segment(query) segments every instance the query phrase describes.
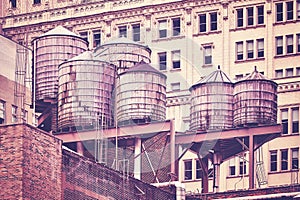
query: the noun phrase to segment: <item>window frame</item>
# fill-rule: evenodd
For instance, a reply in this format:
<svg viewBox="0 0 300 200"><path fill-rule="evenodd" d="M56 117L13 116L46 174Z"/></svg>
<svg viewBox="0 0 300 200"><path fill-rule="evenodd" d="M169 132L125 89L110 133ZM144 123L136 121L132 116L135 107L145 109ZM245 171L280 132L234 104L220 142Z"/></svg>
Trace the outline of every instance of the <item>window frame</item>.
<svg viewBox="0 0 300 200"><path fill-rule="evenodd" d="M276 3L275 6L276 20L276 22L282 22L283 20L283 12L284 14L283 7L283 2L278 2L280 3ZM279 5L280 7L281 10L279 10Z"/></svg>
<svg viewBox="0 0 300 200"><path fill-rule="evenodd" d="M270 167L269 171L272 172L277 172L278 168L278 155L277 150L272 150L272 152L271 150L269 154L270 156Z"/></svg>
<svg viewBox="0 0 300 200"><path fill-rule="evenodd" d="M257 6L257 24L259 25L264 24L264 7L262 4L261 6ZM260 13L260 8L261 10L262 13Z"/></svg>
<svg viewBox="0 0 300 200"><path fill-rule="evenodd" d="M183 163L184 171L184 175L183 179L184 181L188 181L193 180L193 160L184 160ZM189 165L190 168L187 169L187 165L185 164L190 163L190 167Z"/></svg>
<svg viewBox="0 0 300 200"><path fill-rule="evenodd" d="M286 3L286 20L289 21L294 19L294 3L293 1L289 1L287 2ZM291 4L292 6L291 8L289 7Z"/></svg>
<svg viewBox="0 0 300 200"><path fill-rule="evenodd" d="M243 46L243 41L238 41L240 42L236 42L236 60L239 61L243 60L244 59L244 55L243 52L244 54L243 50L244 46L243 48L244 44ZM241 47L241 50L238 49L240 49ZM240 45L240 48L239 47Z"/></svg>
<svg viewBox="0 0 300 200"><path fill-rule="evenodd" d="M299 148L292 148L291 151L291 170L299 170ZM294 152L298 152L297 153L295 157Z"/></svg>
<svg viewBox="0 0 300 200"><path fill-rule="evenodd" d="M294 73L294 69L292 68L286 68L285 71L285 77L292 77Z"/></svg>
<svg viewBox="0 0 300 200"><path fill-rule="evenodd" d="M239 165L239 175L246 175L247 173L247 164L244 156L244 159L240 158Z"/></svg>
<svg viewBox="0 0 300 200"><path fill-rule="evenodd" d="M79 31L79 34L82 39L87 42L88 42L88 34L89 36L88 31Z"/></svg>
<svg viewBox="0 0 300 200"><path fill-rule="evenodd" d="M281 119L282 129L282 133L283 135L287 135L289 133L288 126L289 122L288 115L288 109L281 109ZM283 117L283 113L285 113L286 117Z"/></svg>
<svg viewBox="0 0 300 200"><path fill-rule="evenodd" d="M294 39L293 40L293 35L286 35L286 53L289 54L293 54L294 52L294 47L293 43Z"/></svg>
<svg viewBox="0 0 300 200"><path fill-rule="evenodd" d="M247 40L246 43L247 55L247 59L254 59L254 40ZM249 45L252 44L252 49L249 49Z"/></svg>
<svg viewBox="0 0 300 200"><path fill-rule="evenodd" d="M93 47L97 47L97 46L101 45L101 30L94 30L92 31L93 35ZM97 37L95 36L99 36L99 38Z"/></svg>
<svg viewBox="0 0 300 200"><path fill-rule="evenodd" d="M159 66L159 70L167 70L167 52L159 52L158 55ZM166 59L161 59L164 57Z"/></svg>
<svg viewBox="0 0 300 200"><path fill-rule="evenodd" d="M206 65L212 65L213 61L212 53L213 45L204 45L203 48L203 64ZM210 54L209 52L210 49Z"/></svg>
<svg viewBox="0 0 300 200"><path fill-rule="evenodd" d="M194 161L196 161L195 177L196 180L202 180L203 176L202 168L201 167L200 161L198 159Z"/></svg>
<svg viewBox="0 0 300 200"><path fill-rule="evenodd" d="M158 30L159 34L158 32L158 36L161 40L161 38L166 38L168 37L167 28L167 19L161 19L163 20L159 20L158 23ZM162 27L162 24L165 24L165 27Z"/></svg>
<svg viewBox="0 0 300 200"><path fill-rule="evenodd" d="M281 165L280 167L281 171L287 171L288 169L288 162L289 164L288 155L288 149L281 149L280 152L280 156L281 160L280 161Z"/></svg>
<svg viewBox="0 0 300 200"><path fill-rule="evenodd" d="M236 168L235 157L230 159L229 158L228 164L229 172L229 176L236 176Z"/></svg>
<svg viewBox="0 0 300 200"><path fill-rule="evenodd" d="M119 38L123 37L127 38L128 36L128 30L127 25L120 25L122 26L118 26L119 34L118 38L119 36Z"/></svg>
<svg viewBox="0 0 300 200"><path fill-rule="evenodd" d="M275 37L276 51L276 55L283 55L283 36L277 36ZM281 41L281 44L279 44L279 41Z"/></svg>
<svg viewBox="0 0 300 200"><path fill-rule="evenodd" d="M248 7L246 8L247 14L247 26L254 26L254 7ZM250 11L252 12L249 12Z"/></svg>
<svg viewBox="0 0 300 200"><path fill-rule="evenodd" d="M218 16L217 12L210 12L209 15L210 23L209 21L210 27L210 31L217 31L218 29ZM215 18L215 19L212 18L216 17Z"/></svg>
<svg viewBox="0 0 300 200"><path fill-rule="evenodd" d="M0 119L0 124L5 124L6 122L6 102L1 100L0 101L0 117L1 121ZM2 116L1 115L3 115L3 119Z"/></svg>
<svg viewBox="0 0 300 200"><path fill-rule="evenodd" d="M263 38L261 39L257 39L257 58L264 58L264 39ZM259 44L262 43L262 48L260 48L261 45Z"/></svg>
<svg viewBox="0 0 300 200"><path fill-rule="evenodd" d="M18 121L17 115L18 111L18 107L14 105L12 105L12 112L11 110L12 118L12 123L17 123Z"/></svg>
<svg viewBox="0 0 300 200"><path fill-rule="evenodd" d="M172 18L172 36L180 36L181 34L181 21L180 17L176 17L178 18ZM173 22L176 22L176 20L178 24L177 25L176 27L176 23Z"/></svg>
<svg viewBox="0 0 300 200"><path fill-rule="evenodd" d="M15 9L16 7L17 9L17 0L10 0L10 4L11 8Z"/></svg>
<svg viewBox="0 0 300 200"><path fill-rule="evenodd" d="M296 41L297 45L297 52L300 53L300 34L298 34L296 35L297 43Z"/></svg>
<svg viewBox="0 0 300 200"><path fill-rule="evenodd" d="M236 19L237 17L236 26L239 28L244 26L243 20L244 22L243 12L244 14L243 9L244 8L240 8L236 9Z"/></svg>
<svg viewBox="0 0 300 200"><path fill-rule="evenodd" d="M171 51L172 59L172 69L180 69L181 67L181 63L180 59L181 51L179 50L173 50L175 51Z"/></svg>
<svg viewBox="0 0 300 200"><path fill-rule="evenodd" d="M207 18L206 13L204 14L199 14L199 31L200 33L207 32Z"/></svg>
<svg viewBox="0 0 300 200"><path fill-rule="evenodd" d="M137 24L132 24L132 37L133 41L137 42L141 41L141 28L140 30L141 25L139 23Z"/></svg>
<svg viewBox="0 0 300 200"><path fill-rule="evenodd" d="M33 0L33 3L34 5L41 4L41 0Z"/></svg>
<svg viewBox="0 0 300 200"><path fill-rule="evenodd" d="M299 107L294 107L296 108L292 108L292 118L291 120L292 124L292 133L299 133Z"/></svg>
<svg viewBox="0 0 300 200"><path fill-rule="evenodd" d="M278 69L276 70L275 71L275 78L283 78L283 69ZM279 77L279 75L280 75L280 76Z"/></svg>

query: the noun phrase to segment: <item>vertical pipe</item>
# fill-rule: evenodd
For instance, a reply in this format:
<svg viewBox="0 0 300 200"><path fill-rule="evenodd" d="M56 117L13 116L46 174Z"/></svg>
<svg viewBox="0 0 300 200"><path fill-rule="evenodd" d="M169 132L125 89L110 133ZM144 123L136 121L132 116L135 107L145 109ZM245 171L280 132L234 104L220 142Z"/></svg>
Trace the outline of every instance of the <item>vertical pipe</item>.
<svg viewBox="0 0 300 200"><path fill-rule="evenodd" d="M176 169L175 166L175 129L174 124L175 126L174 120L170 120L170 146L171 156L170 154L171 158L171 173L174 174L175 174L176 171L174 170Z"/></svg>
<svg viewBox="0 0 300 200"><path fill-rule="evenodd" d="M202 158L202 160L200 162L204 163L202 164L202 168L205 168L201 170L203 171L201 172L204 172L202 178L202 183L201 181L202 187L202 193L208 193L208 184L209 186L208 180L209 182L208 177L208 158L206 157L207 158Z"/></svg>
<svg viewBox="0 0 300 200"><path fill-rule="evenodd" d="M141 138L136 138L135 141L135 147L134 152L135 156L134 163L134 178L137 178L135 179L141 180L141 152L142 154L141 149Z"/></svg>
<svg viewBox="0 0 300 200"><path fill-rule="evenodd" d="M254 189L254 138L252 134L250 132L249 139L249 189Z"/></svg>
<svg viewBox="0 0 300 200"><path fill-rule="evenodd" d="M219 156L221 156L219 152L215 152L213 155L214 169L214 192L219 192L220 174L220 163L221 157Z"/></svg>

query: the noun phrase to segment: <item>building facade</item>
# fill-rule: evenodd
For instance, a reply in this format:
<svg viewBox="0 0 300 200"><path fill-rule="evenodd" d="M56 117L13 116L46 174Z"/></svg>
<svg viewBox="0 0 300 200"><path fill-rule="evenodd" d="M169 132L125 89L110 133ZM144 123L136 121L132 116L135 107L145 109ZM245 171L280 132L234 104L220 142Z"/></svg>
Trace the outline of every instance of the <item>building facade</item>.
<svg viewBox="0 0 300 200"><path fill-rule="evenodd" d="M7 0L0 3L2 7L1 33L21 44L30 46L33 39L55 27L61 25L77 33L87 40L91 49L114 38L124 36L142 44L148 45L152 50L151 63L167 75L167 119L175 119L175 128L177 132L183 132L189 129L190 113L190 95L189 88L203 77L216 69L217 64L233 80L239 80L252 71L254 66L268 78L278 83L278 123L282 123L283 131L283 136L264 145L257 153L257 163L264 163L256 166L260 175L255 187L263 187L299 183L299 144L300 68L300 2L296 0L284 0L264 1L260 0L242 1L216 0L205 1L147 0L118 0L106 1L84 0ZM248 188L247 181L247 152L221 164L222 179L220 183L220 191ZM193 193L201 192L201 177L198 176L199 166L195 152L187 152L179 162L179 180L185 183L187 190Z"/></svg>

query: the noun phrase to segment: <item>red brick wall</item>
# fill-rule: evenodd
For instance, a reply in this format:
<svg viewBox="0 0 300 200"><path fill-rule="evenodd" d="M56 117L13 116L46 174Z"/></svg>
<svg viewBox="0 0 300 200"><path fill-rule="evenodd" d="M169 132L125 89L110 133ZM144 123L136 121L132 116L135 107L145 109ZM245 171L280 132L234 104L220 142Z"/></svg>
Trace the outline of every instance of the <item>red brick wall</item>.
<svg viewBox="0 0 300 200"><path fill-rule="evenodd" d="M48 134L28 125L19 124L15 125L0 126L0 189L0 199L50 199L57 200L61 199L61 162L62 158L61 149L62 144L60 140Z"/></svg>
<svg viewBox="0 0 300 200"><path fill-rule="evenodd" d="M126 200L168 200L175 199L175 195L169 193L128 176L125 176L118 172L108 168L89 159L63 149L63 199L68 200L80 199L85 200L107 199ZM139 189L143 191L146 194L141 195Z"/></svg>

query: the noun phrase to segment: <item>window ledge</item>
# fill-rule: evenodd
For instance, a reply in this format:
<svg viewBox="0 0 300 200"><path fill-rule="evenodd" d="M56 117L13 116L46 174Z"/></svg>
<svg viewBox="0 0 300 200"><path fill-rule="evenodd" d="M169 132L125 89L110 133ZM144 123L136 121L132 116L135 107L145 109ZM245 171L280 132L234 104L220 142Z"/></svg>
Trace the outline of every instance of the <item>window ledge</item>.
<svg viewBox="0 0 300 200"><path fill-rule="evenodd" d="M213 64L203 64L202 67L205 68L213 67Z"/></svg>
<svg viewBox="0 0 300 200"><path fill-rule="evenodd" d="M249 174L244 174L246 175L227 175L226 179L227 178L229 179L234 178L238 178L245 177L249 177Z"/></svg>
<svg viewBox="0 0 300 200"><path fill-rule="evenodd" d="M295 136L299 136L299 133L289 133L287 134L281 134L281 137L288 137Z"/></svg>
<svg viewBox="0 0 300 200"><path fill-rule="evenodd" d="M161 70L159 69L160 72L165 73L167 72L166 68L165 70Z"/></svg>
<svg viewBox="0 0 300 200"><path fill-rule="evenodd" d="M261 57L263 58L254 58L242 60L236 60L235 63L243 63L247 62L260 61L265 60L265 57Z"/></svg>
<svg viewBox="0 0 300 200"><path fill-rule="evenodd" d="M211 31L203 32L199 32L195 34L192 35L194 36L201 36L205 35L218 34L222 32L221 30L217 30L215 31Z"/></svg>
<svg viewBox="0 0 300 200"><path fill-rule="evenodd" d="M295 52L297 53L292 53L277 55L275 55L274 58L281 58L290 57L299 56L300 54L300 52Z"/></svg>
<svg viewBox="0 0 300 200"><path fill-rule="evenodd" d="M283 25L288 24L295 23L300 20L296 20L292 19L294 20L289 20L277 22L273 23L273 25Z"/></svg>
<svg viewBox="0 0 300 200"><path fill-rule="evenodd" d="M260 28L264 28L267 26L264 24L257 24L259 25L254 25L248 26L238 27L230 29L229 31L238 31L242 30L255 29Z"/></svg>
<svg viewBox="0 0 300 200"><path fill-rule="evenodd" d="M182 71L181 70L181 68L173 68L169 71L174 72Z"/></svg>
<svg viewBox="0 0 300 200"><path fill-rule="evenodd" d="M288 173L297 172L300 170L298 169L295 169L291 170L286 170L272 171L273 172L269 171L268 174L269 175L277 174Z"/></svg>
<svg viewBox="0 0 300 200"><path fill-rule="evenodd" d="M161 38L155 39L157 40L152 40L152 42L156 42L167 41L171 41L172 40L185 38L185 36L184 35L181 35L177 36L173 36Z"/></svg>

